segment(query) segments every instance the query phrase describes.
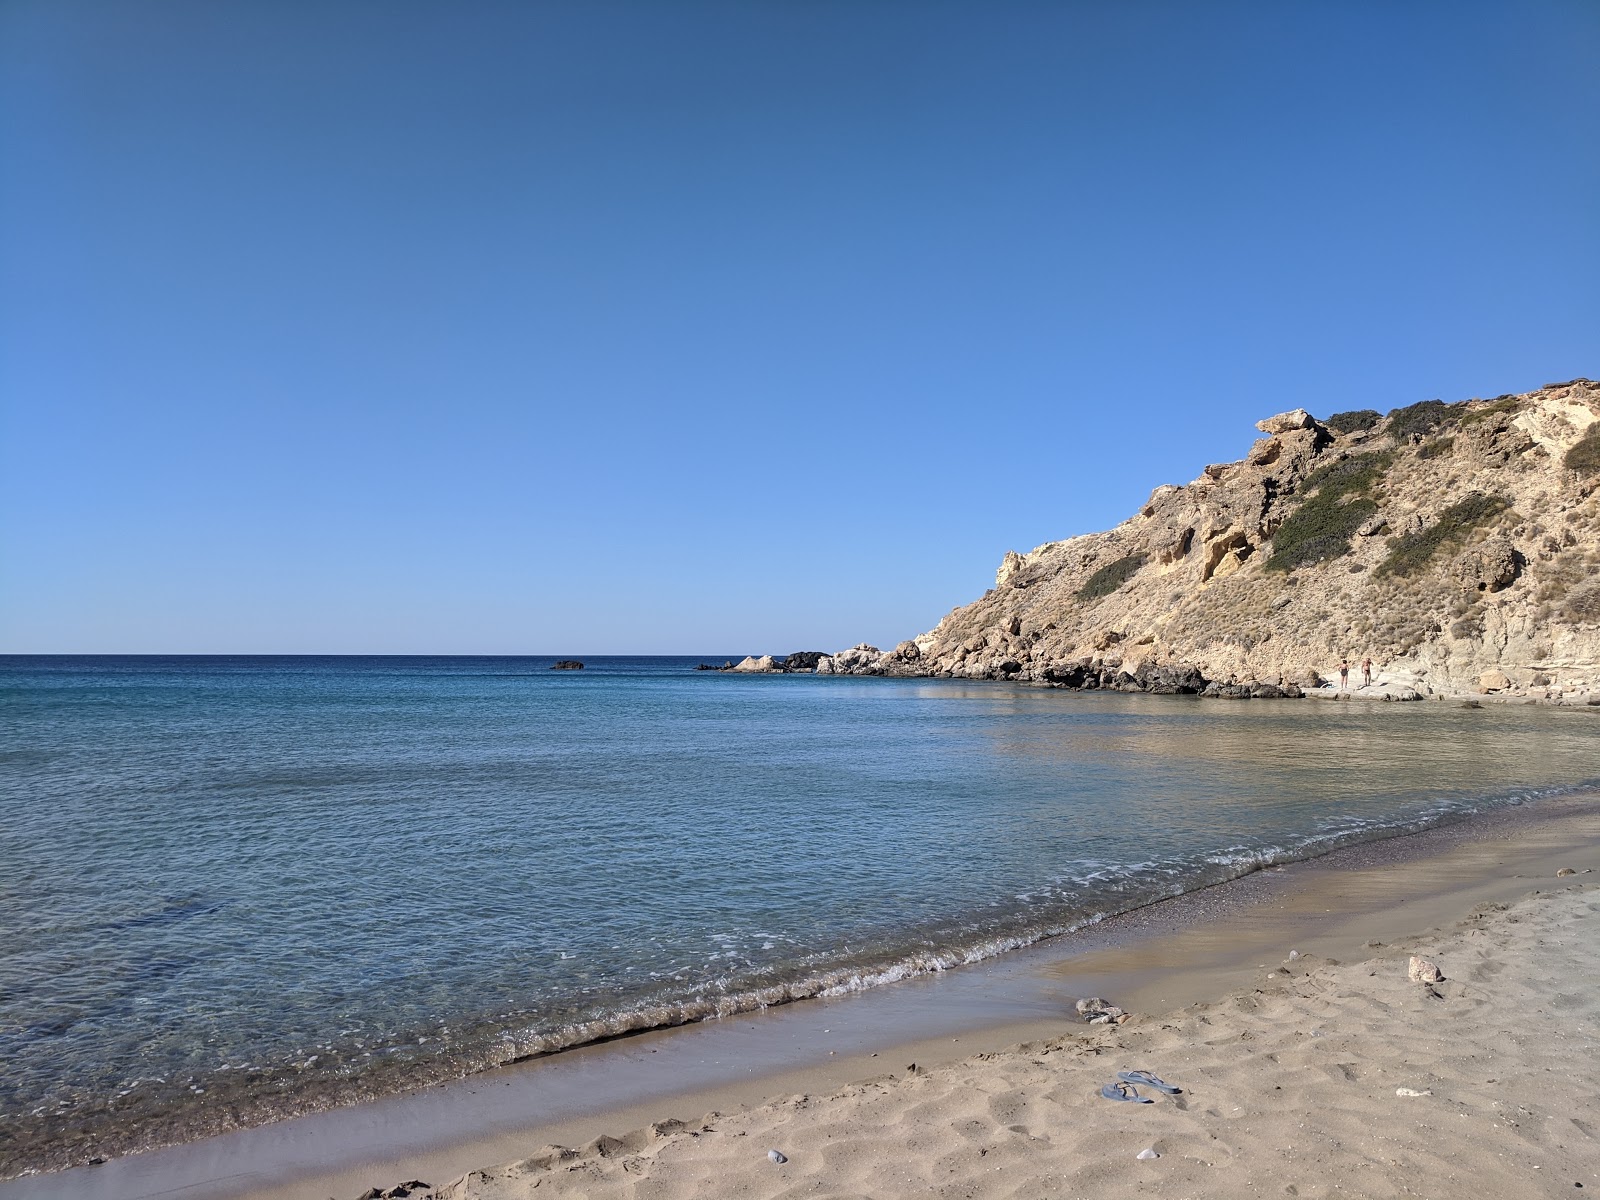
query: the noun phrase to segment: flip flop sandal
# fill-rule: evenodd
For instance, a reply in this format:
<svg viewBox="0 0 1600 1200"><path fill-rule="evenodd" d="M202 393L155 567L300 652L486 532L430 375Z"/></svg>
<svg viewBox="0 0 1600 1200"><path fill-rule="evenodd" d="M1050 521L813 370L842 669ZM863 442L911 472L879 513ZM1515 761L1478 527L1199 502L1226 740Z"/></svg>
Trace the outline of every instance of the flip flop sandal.
<svg viewBox="0 0 1600 1200"><path fill-rule="evenodd" d="M1128 1083L1142 1085L1156 1090L1165 1094L1172 1095L1180 1094L1182 1089L1169 1084L1146 1071L1126 1071L1118 1073L1118 1078Z"/></svg>
<svg viewBox="0 0 1600 1200"><path fill-rule="evenodd" d="M1151 1099L1139 1096L1136 1090L1126 1084L1114 1083L1108 1083L1101 1088L1100 1093L1103 1098L1115 1101L1141 1103L1146 1104L1155 1103Z"/></svg>

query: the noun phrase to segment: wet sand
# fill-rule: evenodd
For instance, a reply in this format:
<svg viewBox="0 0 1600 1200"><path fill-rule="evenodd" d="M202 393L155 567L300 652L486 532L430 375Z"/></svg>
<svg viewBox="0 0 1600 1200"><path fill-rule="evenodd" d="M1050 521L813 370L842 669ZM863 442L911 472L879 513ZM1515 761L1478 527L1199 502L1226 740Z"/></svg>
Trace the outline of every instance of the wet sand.
<svg viewBox="0 0 1600 1200"><path fill-rule="evenodd" d="M411 1178L442 1184L488 1164L524 1161L546 1144L581 1147L603 1135L622 1137L664 1120L698 1121L709 1111L741 1111L749 1136L797 1126L795 1107L765 1108L782 1097L837 1095L854 1081L891 1072L921 1088L936 1074L974 1070L969 1056L1068 1037L1081 1060L1080 1041L1106 1046L1158 1027L1148 1018L1113 1031L1089 1030L1070 1015L1075 998L1099 994L1138 1014L1165 1015L1254 986L1293 949L1308 957L1359 961L1392 953L1393 943L1465 919L1478 905L1519 900L1533 891L1587 884L1594 875L1555 880L1557 868L1600 868L1600 797L1586 794L1510 809L1439 830L1351 849L1169 901L999 960L838 1000L801 1002L758 1015L622 1039L372 1104L319 1114L78 1170L0 1183L0 1200L180 1195L295 1200L342 1199ZM623 1194L647 1176L662 1196L693 1183L695 1137L682 1133L662 1138L635 1134L636 1149L523 1170L517 1179L550 1190L574 1181L600 1194ZM888 1188L831 1168L807 1175L807 1191ZM791 1184L757 1170L745 1194L778 1195ZM805 1103L842 1119L862 1094ZM1101 1123L1106 1113L1147 1107L1099 1102L1071 1119ZM1028 1056L1011 1053L994 1070L1021 1071ZM1164 1057L1194 1048L1182 1040L1162 1047ZM637 1159L634 1172L607 1174L625 1159ZM936 1181L911 1179L906 1190L925 1190ZM1352 1018L1329 1012L1330 1031ZM722 1163L718 1172L745 1161L737 1154ZM875 1107L873 1121L894 1123ZM955 1090L985 1086L968 1079Z"/></svg>

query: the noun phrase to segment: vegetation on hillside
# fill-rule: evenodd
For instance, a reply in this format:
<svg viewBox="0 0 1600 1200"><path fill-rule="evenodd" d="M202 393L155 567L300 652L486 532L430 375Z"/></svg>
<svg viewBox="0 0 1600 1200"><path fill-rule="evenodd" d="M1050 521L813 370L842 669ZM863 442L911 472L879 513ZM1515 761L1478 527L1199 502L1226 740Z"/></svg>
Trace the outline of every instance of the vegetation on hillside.
<svg viewBox="0 0 1600 1200"><path fill-rule="evenodd" d="M1393 457L1392 451L1343 458L1324 465L1306 477L1299 488L1308 498L1288 517L1273 535L1273 551L1265 564L1266 569L1288 572L1295 568L1330 561L1349 553L1351 540L1364 523L1377 512L1377 503L1368 495L1381 480Z"/></svg>
<svg viewBox="0 0 1600 1200"><path fill-rule="evenodd" d="M1431 433L1457 413L1456 407L1435 399L1392 410L1389 414L1388 432L1396 441L1408 441L1411 436Z"/></svg>
<svg viewBox="0 0 1600 1200"><path fill-rule="evenodd" d="M1564 614L1567 620L1577 623L1600 624L1600 585L1573 594L1567 600L1564 606Z"/></svg>
<svg viewBox="0 0 1600 1200"><path fill-rule="evenodd" d="M1312 565L1341 557L1349 552L1351 540L1365 521L1377 512L1377 504L1369 499L1359 498L1343 501L1319 493L1309 499L1279 527L1273 538L1273 552L1264 565L1266 569L1287 572L1297 567Z"/></svg>
<svg viewBox="0 0 1600 1200"><path fill-rule="evenodd" d="M1327 463L1311 472L1302 480L1297 489L1302 495L1319 491L1329 498L1337 498L1353 494L1365 494L1380 482L1394 459L1393 450L1344 457Z"/></svg>
<svg viewBox="0 0 1600 1200"><path fill-rule="evenodd" d="M1460 417L1459 423L1464 427L1488 419L1521 410L1521 400L1513 395L1499 398L1483 407L1471 411Z"/></svg>
<svg viewBox="0 0 1600 1200"><path fill-rule="evenodd" d="M1563 459L1563 465L1568 469L1578 472L1580 476L1586 477L1600 473L1600 421L1590 425L1582 437L1566 453Z"/></svg>
<svg viewBox="0 0 1600 1200"><path fill-rule="evenodd" d="M1375 410L1363 409L1332 414L1323 424L1341 434L1370 429L1381 420L1381 414Z"/></svg>
<svg viewBox="0 0 1600 1200"><path fill-rule="evenodd" d="M1124 556L1104 565L1091 574L1077 592L1078 599L1093 600L1112 594L1122 587L1145 563L1146 557L1142 552Z"/></svg>
<svg viewBox="0 0 1600 1200"><path fill-rule="evenodd" d="M1487 523L1509 508L1509 502L1502 496L1474 492L1444 510L1434 524L1414 533L1390 539L1388 556L1378 569L1378 575L1413 576L1421 572L1442 549L1462 544L1473 530Z"/></svg>

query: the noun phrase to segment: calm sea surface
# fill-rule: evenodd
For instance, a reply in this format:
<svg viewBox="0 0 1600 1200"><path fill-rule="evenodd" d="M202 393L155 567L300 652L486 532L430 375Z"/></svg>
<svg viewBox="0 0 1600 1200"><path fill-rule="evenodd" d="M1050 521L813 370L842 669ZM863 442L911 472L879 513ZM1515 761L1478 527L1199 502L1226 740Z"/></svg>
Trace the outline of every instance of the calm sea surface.
<svg viewBox="0 0 1600 1200"><path fill-rule="evenodd" d="M549 658L12 658L0 663L0 1175L389 1091L615 1033L872 984L969 961L1261 866L1594 782L1600 771L1597 714L1534 708L1251 702L1034 690L998 684L694 673L695 658L599 658L581 672L551 672Z"/></svg>

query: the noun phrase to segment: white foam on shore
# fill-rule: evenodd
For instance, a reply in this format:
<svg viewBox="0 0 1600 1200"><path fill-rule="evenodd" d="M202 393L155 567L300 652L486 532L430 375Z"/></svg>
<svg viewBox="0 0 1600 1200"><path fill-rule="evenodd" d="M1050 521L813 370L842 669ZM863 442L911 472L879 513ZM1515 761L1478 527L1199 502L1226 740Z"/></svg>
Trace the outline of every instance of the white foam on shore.
<svg viewBox="0 0 1600 1200"><path fill-rule="evenodd" d="M1290 845L1224 847L1193 860L1098 865L1016 898L1025 904L1058 906L1054 917L1004 933L978 933L973 940L915 950L872 964L831 966L784 982L741 988L737 979L726 976L692 997L619 1011L552 1030L506 1029L482 1066L486 1069L634 1033L735 1016L804 999L838 997L986 961L1175 897L1235 880L1260 870L1316 858L1339 849L1420 832L1491 810L1594 789L1594 780L1582 784L1522 790L1497 796L1440 800L1424 812L1401 821L1340 820ZM738 934L724 934L720 940L738 940Z"/></svg>

